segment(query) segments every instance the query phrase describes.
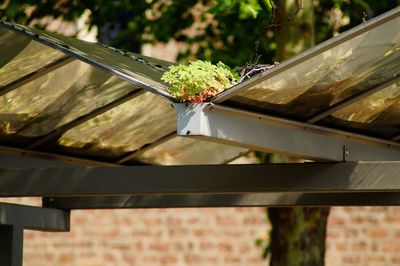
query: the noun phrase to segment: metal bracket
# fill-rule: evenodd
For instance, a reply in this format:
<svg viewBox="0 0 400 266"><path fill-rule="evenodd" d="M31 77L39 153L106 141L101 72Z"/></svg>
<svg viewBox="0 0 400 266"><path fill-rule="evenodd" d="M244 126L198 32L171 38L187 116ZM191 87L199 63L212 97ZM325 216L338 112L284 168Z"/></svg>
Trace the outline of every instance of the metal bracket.
<svg viewBox="0 0 400 266"><path fill-rule="evenodd" d="M343 162L346 162L348 157L349 157L349 151L348 147L344 146L343 147Z"/></svg>

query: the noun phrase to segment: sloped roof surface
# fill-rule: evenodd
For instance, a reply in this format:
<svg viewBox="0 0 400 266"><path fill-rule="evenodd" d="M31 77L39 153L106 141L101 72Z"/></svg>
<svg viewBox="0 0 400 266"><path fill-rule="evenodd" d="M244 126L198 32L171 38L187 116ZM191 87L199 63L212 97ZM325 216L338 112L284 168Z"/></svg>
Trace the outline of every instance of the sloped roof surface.
<svg viewBox="0 0 400 266"><path fill-rule="evenodd" d="M159 79L171 63L97 44L91 43L9 23L3 22L0 26L0 142L3 151L14 148L23 151L37 151L56 156L60 155L116 164L221 164L244 153L247 149L176 136L176 114L170 103L177 100L166 92L166 85ZM275 67L269 71L235 86L210 100L214 103L294 120L374 137L387 141L399 141L400 132L400 8L397 8L311 49Z"/></svg>

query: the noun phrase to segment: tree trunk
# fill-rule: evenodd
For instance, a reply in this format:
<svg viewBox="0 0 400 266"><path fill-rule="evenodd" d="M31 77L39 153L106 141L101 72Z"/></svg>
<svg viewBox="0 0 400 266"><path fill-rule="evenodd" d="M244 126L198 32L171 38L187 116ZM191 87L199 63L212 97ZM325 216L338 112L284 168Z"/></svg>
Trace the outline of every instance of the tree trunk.
<svg viewBox="0 0 400 266"><path fill-rule="evenodd" d="M315 207L297 207L295 208L268 208L268 215L272 225L270 244L270 249L271 255L270 262L270 266L324 266L326 230L327 220L329 213L329 208ZM278 6L275 16L276 18L276 23L286 23L282 26L277 28L275 32L277 47L277 56L276 60L279 61L289 58L314 45L313 6L312 1L305 0L303 4L303 9L297 15L290 19L291 15L295 13L298 7L300 0L283 0L275 2Z"/></svg>
<svg viewBox="0 0 400 266"><path fill-rule="evenodd" d="M324 265L326 229L326 225L329 212L329 208L311 207L298 207L294 208L269 208L268 213L272 226L270 247L271 255L270 266L319 266Z"/></svg>

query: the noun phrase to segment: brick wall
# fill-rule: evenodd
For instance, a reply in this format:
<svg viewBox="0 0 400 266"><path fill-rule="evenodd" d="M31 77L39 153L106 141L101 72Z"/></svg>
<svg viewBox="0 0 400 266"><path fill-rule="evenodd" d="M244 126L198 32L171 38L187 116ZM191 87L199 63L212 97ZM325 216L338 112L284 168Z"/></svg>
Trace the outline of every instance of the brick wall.
<svg viewBox="0 0 400 266"><path fill-rule="evenodd" d="M345 207L343 208L332 208L328 224L328 232L326 261L328 266L334 266L339 265L346 266L361 265L366 266L370 265L377 266L400 265L400 207Z"/></svg>
<svg viewBox="0 0 400 266"><path fill-rule="evenodd" d="M118 210L102 210L74 211L72 215L72 231L68 233L45 233L26 231L24 266L67 265L144 265L148 266L189 265L262 265L263 263L255 246L255 239L266 232L265 220L263 214L263 210L259 208L240 208L218 209L204 208L200 209L180 209Z"/></svg>
<svg viewBox="0 0 400 266"><path fill-rule="evenodd" d="M67 233L50 233L31 231L25 231L24 254L24 266L94 266L107 265L130 266L134 265L159 266L176 265L180 266L205 265L242 265L255 266L268 265L260 257L260 251L255 245L255 238L267 236L269 227L263 208L202 208L198 209L96 210L72 211L72 231ZM400 264L400 207L336 207L331 209L328 225L326 266L351 266L360 265L387 266ZM14 199L8 201L26 204L40 205L40 199Z"/></svg>

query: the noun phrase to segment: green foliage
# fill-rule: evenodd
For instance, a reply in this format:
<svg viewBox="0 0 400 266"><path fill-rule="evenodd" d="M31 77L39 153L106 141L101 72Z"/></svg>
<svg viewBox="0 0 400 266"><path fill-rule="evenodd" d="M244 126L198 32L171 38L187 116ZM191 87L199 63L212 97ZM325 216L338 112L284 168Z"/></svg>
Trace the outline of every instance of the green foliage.
<svg viewBox="0 0 400 266"><path fill-rule="evenodd" d="M214 1L213 6L206 11L212 14L225 13L227 13L231 11L231 10L236 8L239 7L239 18L242 19L246 19L251 18L256 19L262 9L261 5L260 5L259 1L255 0L223 0L219 1ZM270 0L265 0L268 1Z"/></svg>
<svg viewBox="0 0 400 266"><path fill-rule="evenodd" d="M242 66L251 59L254 52L254 44L263 28L270 19L273 4L278 10L282 0L182 0L176 1L154 0L119 0L115 1L105 0L65 0L61 1L49 0L7 0L0 3L0 20L12 21L26 25L33 23L43 28L49 20L40 20L45 17L51 17L66 20L74 20L79 18L85 10L90 9L89 26L97 26L99 30L99 41L112 46L130 51L139 52L142 44L148 42L153 43L174 40L187 44L187 49L182 51L179 56L180 60L195 59L205 60L215 63L222 61L229 66ZM371 18L399 5L400 0L381 1L371 0L315 0L316 44L329 38L334 34L329 23L329 17L332 9L337 8L350 20L349 24L338 28L339 33L360 23L365 10ZM275 29L271 28L266 31L259 48L259 52L262 56L260 63L270 63L274 61L275 53L277 46L275 39ZM198 25L202 25L198 31Z"/></svg>
<svg viewBox="0 0 400 266"><path fill-rule="evenodd" d="M168 90L170 94L176 97L183 102L202 102L208 98L213 96L236 83L239 78L237 73L221 62L214 65L209 62L198 60L191 62L187 65L182 64L170 67L170 70L164 73L162 80L171 85Z"/></svg>

